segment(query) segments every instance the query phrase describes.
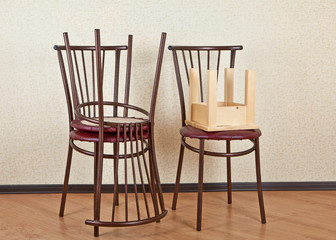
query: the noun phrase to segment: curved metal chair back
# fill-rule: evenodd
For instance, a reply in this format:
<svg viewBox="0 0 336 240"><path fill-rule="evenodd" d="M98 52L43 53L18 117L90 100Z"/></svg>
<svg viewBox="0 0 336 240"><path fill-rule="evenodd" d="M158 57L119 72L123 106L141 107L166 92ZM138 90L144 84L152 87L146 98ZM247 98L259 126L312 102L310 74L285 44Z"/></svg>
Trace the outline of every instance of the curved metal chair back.
<svg viewBox="0 0 336 240"><path fill-rule="evenodd" d="M225 60L225 52L228 52L230 55L230 68L234 68L235 59L236 51L244 49L242 46L169 46L167 49L172 50L173 58L178 89L180 101L181 109L182 122L182 126L185 126L186 112L184 86L186 82L189 86L189 68L198 68L199 73L200 87L200 99L202 103L205 99L204 94L204 82L206 79L202 76L210 69L217 70L217 77L221 71L225 71L223 66L229 67L223 64L223 57Z"/></svg>

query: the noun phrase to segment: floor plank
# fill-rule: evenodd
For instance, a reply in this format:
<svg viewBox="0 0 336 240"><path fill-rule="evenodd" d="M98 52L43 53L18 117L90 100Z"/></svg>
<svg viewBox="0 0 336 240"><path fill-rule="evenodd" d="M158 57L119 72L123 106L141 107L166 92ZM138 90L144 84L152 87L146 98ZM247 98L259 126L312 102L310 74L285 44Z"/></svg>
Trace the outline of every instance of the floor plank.
<svg viewBox="0 0 336 240"><path fill-rule="evenodd" d="M233 203L229 206L226 201L226 192L204 192L202 229L199 233L195 230L196 222L196 193L180 193L176 211L171 210L172 193L164 194L168 215L161 222L126 228L100 228L100 239L143 239L147 240L180 239L250 239L254 240L267 239L276 240L291 239L332 240L336 239L336 191L293 191L279 192L265 191L264 194L267 224L261 225L256 192L233 192ZM93 237L93 227L84 224L85 219L92 218L93 213L92 206L93 198L92 194L69 194L63 219L58 217L58 211L60 200L60 194L9 194L0 196L0 239L98 239ZM102 205L102 218L109 218L111 214L111 206L112 194L103 194ZM133 201L132 196L129 196L129 201ZM122 208L122 204L117 208Z"/></svg>

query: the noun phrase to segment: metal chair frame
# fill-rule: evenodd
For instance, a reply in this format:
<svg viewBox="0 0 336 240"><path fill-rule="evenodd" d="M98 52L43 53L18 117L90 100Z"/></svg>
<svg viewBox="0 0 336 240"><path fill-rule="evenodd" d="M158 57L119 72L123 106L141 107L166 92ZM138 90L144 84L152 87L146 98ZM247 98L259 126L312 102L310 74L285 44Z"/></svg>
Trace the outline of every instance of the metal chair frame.
<svg viewBox="0 0 336 240"><path fill-rule="evenodd" d="M70 45L67 32L63 34L65 46L57 45L53 47L57 52L68 110L69 124L69 140L68 153L61 204L59 214L60 218L64 216L64 212L69 180L73 149L81 153L94 157L94 220L85 220L86 224L94 226L94 236L99 236L99 227L135 226L152 222L159 222L167 213L164 204L156 157L154 141L154 119L157 96L165 43L166 33L162 33L159 50L150 107L150 111L129 104L133 38L132 34L128 36L128 45L116 46L101 46L100 39L100 29L95 29L95 46L80 46ZM113 205L111 221L100 220L103 158L113 159L114 169ZM113 101L103 101L103 86L105 58L108 52L114 52L115 61ZM118 164L124 158L125 170L125 221L120 221L115 218L115 209L119 204L119 191ZM125 89L123 102L119 102L120 66L121 53L127 50ZM96 126L96 131L86 131L75 129L72 124L74 120L84 120ZM136 219L129 219L128 195L133 191L135 195L136 213ZM83 141L94 142L94 152L76 145L77 140ZM87 52L91 53L92 78L90 84L88 73L90 69L86 67L87 62L85 57ZM133 184L127 183L127 165L130 161L132 169ZM111 142L113 146L113 154L104 154L104 142ZM105 107L113 108L112 121L105 120ZM143 198L146 208L146 214L141 214L139 203ZM142 114L145 117L129 117L129 110ZM68 66L68 73L65 65L62 52L66 55ZM124 143L124 153L120 154L120 143ZM150 210L150 200L153 205L154 216ZM108 127L115 128L114 132L107 132ZM141 189L143 195L142 199L138 196ZM140 184L136 182L137 176L140 177ZM119 109L123 110L123 114L119 115ZM149 154L148 161L145 156L147 152ZM90 85L93 89L91 94L89 90ZM122 121L126 118L132 121ZM149 192L150 198L145 197ZM136 169L140 171L136 176Z"/></svg>
<svg viewBox="0 0 336 240"><path fill-rule="evenodd" d="M261 219L262 224L266 223L266 219L263 198L260 165L259 136L250 140L253 144L252 148L238 152L231 153L231 142L235 139L230 139L226 140L226 152L220 152L206 151L204 148L204 143L206 139L195 137L199 139L199 148L192 146L186 142L186 137L182 135L181 142L178 165L173 198L172 209L176 210L177 201L183 161L184 149L186 148L199 154L198 192L197 209L197 225L196 230L201 231L202 213L203 178L204 159L204 155L220 157L225 157L227 162L227 192L228 204L232 203L231 163L231 158L244 155L255 152L256 171L258 195ZM238 50L242 50L243 46L169 46L168 49L172 51L174 65L180 101L182 124L182 128L186 126L186 109L179 60L177 59L182 59L182 68L185 67L185 75L189 84L189 79L188 68L199 68L200 90L200 94L201 100L203 103L202 73L201 52L207 52L207 61L206 65L208 71L210 68L211 62L211 54L217 53L217 60L214 68L217 70L217 78L219 73L220 67L221 52L226 51L230 53L230 68L234 68L235 57ZM193 55L197 54L197 59L193 61ZM180 58L178 57L178 53L180 53ZM226 133L223 130L223 135Z"/></svg>

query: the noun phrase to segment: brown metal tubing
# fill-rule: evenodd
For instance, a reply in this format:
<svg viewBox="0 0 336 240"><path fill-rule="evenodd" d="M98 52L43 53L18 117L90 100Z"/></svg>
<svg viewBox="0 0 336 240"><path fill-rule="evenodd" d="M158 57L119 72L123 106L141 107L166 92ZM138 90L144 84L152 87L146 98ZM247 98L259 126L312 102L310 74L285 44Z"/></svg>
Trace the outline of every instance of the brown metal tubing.
<svg viewBox="0 0 336 240"><path fill-rule="evenodd" d="M167 210L165 210L160 214L159 214L154 217L138 221L117 222L110 222L102 221L88 220L88 218L85 222L85 224L94 226L105 227L122 227L135 226L150 223L159 220L167 215Z"/></svg>
<svg viewBox="0 0 336 240"><path fill-rule="evenodd" d="M258 195L260 211L262 225L266 223L266 218L265 214L263 198L262 188L261 173L260 166L260 162L259 143L259 138L256 138L255 141L256 149L255 153L256 169L257 187L258 191Z"/></svg>
<svg viewBox="0 0 336 240"><path fill-rule="evenodd" d="M188 83L189 86L189 76L187 64L185 54L183 50L182 49L182 53L185 69Z"/></svg>
<svg viewBox="0 0 336 240"><path fill-rule="evenodd" d="M175 50L172 51L174 63L175 68L175 72L177 81L177 85L179 94L181 110L181 114L182 126L185 126L186 114L184 98L182 83L181 78L180 72L177 55Z"/></svg>
<svg viewBox="0 0 336 240"><path fill-rule="evenodd" d="M113 100L114 102L118 102L118 98L119 82L119 77L120 59L120 52L118 49L115 53L115 71L114 88L114 96ZM113 110L113 116L117 116L118 112L118 108L116 105L115 108Z"/></svg>
<svg viewBox="0 0 336 240"><path fill-rule="evenodd" d="M150 110L150 122L153 123L154 123L155 110L156 106L157 97L159 84L160 77L162 64L163 59L164 49L166 38L166 33L162 33L161 36L160 44L159 49L158 57L157 61L155 74L153 87L152 94Z"/></svg>
<svg viewBox="0 0 336 240"><path fill-rule="evenodd" d="M85 83L85 88L86 92L87 102L90 102L89 92L88 85L87 76L86 67L84 55L84 51L82 49L81 51L82 61L83 67L83 71ZM88 107L88 116L91 116L90 109L90 107Z"/></svg>
<svg viewBox="0 0 336 240"><path fill-rule="evenodd" d="M99 104L96 100L95 102L88 102L80 104L75 108L75 116L80 117L78 118L83 119L96 124L99 124L99 120L89 117L86 116L80 113L80 108L93 105L93 106L98 105L99 107ZM118 106L137 111L145 115L145 116L149 116L150 115L149 112L141 108L131 105L120 103L112 102L108 102L104 101L103 103L102 101L102 105L107 106ZM112 126L116 126L117 123L108 122L104 122L104 125ZM144 122L149 122L148 120L144 119Z"/></svg>
<svg viewBox="0 0 336 240"><path fill-rule="evenodd" d="M213 50L242 50L243 48L243 46L239 45L235 46L168 46L168 49L171 50L198 50L202 51Z"/></svg>
<svg viewBox="0 0 336 240"><path fill-rule="evenodd" d="M70 80L72 96L73 103L73 107L76 107L79 103L77 92L77 88L76 88L74 71L72 58L71 49L70 49L71 47L69 41L68 34L65 32L63 35L66 48L66 52L68 63Z"/></svg>
<svg viewBox="0 0 336 240"><path fill-rule="evenodd" d="M221 50L218 50L217 66L217 80L218 82L219 70L220 62Z"/></svg>
<svg viewBox="0 0 336 240"><path fill-rule="evenodd" d="M184 152L184 147L181 143L180 150L179 159L177 172L176 177L174 192L173 198L172 209L172 210L176 210L177 201L179 189L180 180L182 168Z"/></svg>
<svg viewBox="0 0 336 240"><path fill-rule="evenodd" d="M133 177L134 189L135 198L136 202L136 206L137 212L138 220L140 220L140 212L138 196L137 188L136 177L135 170L134 157L131 157L132 173ZM134 124L130 124L130 145L131 155L133 155L133 140L132 142L133 134Z"/></svg>
<svg viewBox="0 0 336 240"><path fill-rule="evenodd" d="M153 185L149 175L148 167L147 167L145 154L142 155L145 171L146 175L148 184L150 188L150 191L154 208L155 215L158 215L159 213L157 199L155 193L155 187L153 190ZM144 151L143 146L144 139L143 138L143 126L144 125L140 124L140 128L141 146L141 150ZM150 155L150 148L149 151L149 160L151 156ZM148 147L149 149L149 146Z"/></svg>
<svg viewBox="0 0 336 240"><path fill-rule="evenodd" d="M199 75L200 88L201 98L201 102L203 102L203 89L202 78L201 67L200 52L201 51L197 50L198 61Z"/></svg>
<svg viewBox="0 0 336 240"><path fill-rule="evenodd" d="M96 212L97 198L97 188L98 180L97 176L98 172L98 159L99 143L95 142L94 145L94 154L95 152L94 159L94 199L94 205L93 203L94 209L94 216L96 216ZM94 236L98 236L99 235L99 231L98 227L95 226L94 229ZM99 212L98 214L100 214Z"/></svg>
<svg viewBox="0 0 336 240"><path fill-rule="evenodd" d="M199 155L199 167L198 186L198 192L197 211L197 231L199 231L201 230L202 212L202 204L203 186L203 179L204 161L204 139L200 139L200 143L199 150L200 148Z"/></svg>
<svg viewBox="0 0 336 240"><path fill-rule="evenodd" d="M129 99L130 83L131 72L132 58L132 47L133 37L134 36L130 35L128 37L128 44L127 59L126 76L125 86L125 90L124 103L127 104L129 103ZM123 115L124 117L128 116L128 109L125 108L124 111Z"/></svg>
<svg viewBox="0 0 336 240"><path fill-rule="evenodd" d="M227 157L227 188L228 200L228 204L231 204L232 202L232 192L231 175L231 157ZM231 147L230 140L226 140L226 153L231 153Z"/></svg>
<svg viewBox="0 0 336 240"><path fill-rule="evenodd" d="M116 157L114 160L114 193L113 197L112 216L112 222L114 221L115 213L115 206L118 205L119 205L118 186L118 163L119 159L120 135L120 126L118 123L117 130L117 139L114 155L116 155Z"/></svg>
<svg viewBox="0 0 336 240"><path fill-rule="evenodd" d="M75 141L71 139L70 142L71 147L77 151L83 154L90 156L94 156L94 152L89 151L81 148L77 146L74 142ZM139 154L140 155L144 155L149 149L148 144L145 140L146 148L145 146L144 151L140 151ZM116 155L110 154L103 154L104 158L112 159L116 158ZM130 158L132 155L127 153L126 158ZM120 155L119 153L119 158L125 158L125 155ZM135 157L137 153L133 153L133 158L134 157Z"/></svg>
<svg viewBox="0 0 336 240"><path fill-rule="evenodd" d="M95 84L96 86L95 81L95 76L94 61L94 51L91 51L92 68L92 83L93 95L93 99L94 103L96 100L96 97ZM94 105L93 110L93 116L96 117L96 109Z"/></svg>
<svg viewBox="0 0 336 240"><path fill-rule="evenodd" d="M153 154L152 155L152 158L150 158L150 162L151 160L152 162L153 171L157 188L158 192L159 199L161 210L161 211L165 211L164 202L162 190L159 174L156 158L155 148L154 137L154 129L151 129L150 133L149 144L150 149L149 153Z"/></svg>
<svg viewBox="0 0 336 240"><path fill-rule="evenodd" d="M68 152L67 159L66 168L64 180L62 196L61 203L60 207L59 216L62 217L64 216L64 212L66 199L68 188L69 179L71 166L72 157L73 149L70 144L70 138L69 140Z"/></svg>
<svg viewBox="0 0 336 240"><path fill-rule="evenodd" d="M127 223L128 219L128 197L127 180L127 158L125 158L124 161L124 169L125 175L124 173L125 181L125 220ZM127 134L126 136L126 131L124 131L124 152L126 155L127 151L127 144L126 140ZM125 125L123 125L123 128L125 128Z"/></svg>
<svg viewBox="0 0 336 240"><path fill-rule="evenodd" d="M94 208L94 220L99 221L100 219L101 196L102 174L103 162L104 140L104 120L103 97L103 88L101 72L101 61L100 30L96 28L95 33L96 56L96 69L98 88L98 96L99 130L98 158L97 167L97 182L95 188L96 194ZM94 228L94 236L98 236L99 234L98 228Z"/></svg>
<svg viewBox="0 0 336 240"><path fill-rule="evenodd" d="M233 157L245 155L250 153L254 151L255 149L255 145L254 140L250 139L249 139L252 143L253 141L253 146L249 149L244 151L231 153L224 153L208 151L204 151L204 155L212 156L223 157ZM190 145L185 142L185 137L182 137L181 142L183 145L185 147L194 152L199 153L200 151L200 150Z"/></svg>
<svg viewBox="0 0 336 240"><path fill-rule="evenodd" d="M231 50L230 63L230 68L234 68L235 58L236 50Z"/></svg>
<svg viewBox="0 0 336 240"><path fill-rule="evenodd" d="M82 86L79 70L78 62L77 59L76 52L77 51L73 50L73 54L76 70L77 76L77 80L80 92L80 94L82 102L84 102L84 98ZM85 108L83 108L83 112L85 116Z"/></svg>
<svg viewBox="0 0 336 240"><path fill-rule="evenodd" d="M67 78L65 70L63 58L62 54L60 50L57 51L60 68L62 79L63 84L65 92L66 99L68 112L69 124L69 129L70 131L74 129L73 128L71 125L71 121L73 120L73 111L70 94Z"/></svg>
<svg viewBox="0 0 336 240"><path fill-rule="evenodd" d="M145 187L143 178L141 165L139 151L139 124L136 124L135 137L136 144L137 160L139 171L139 172L141 183L143 194L145 205L146 209L147 217L150 218L149 207L148 209L148 204ZM142 127L141 124L140 127Z"/></svg>
<svg viewBox="0 0 336 240"><path fill-rule="evenodd" d="M128 48L128 47L124 45L119 45L121 46L100 46L101 50L127 50ZM70 46L70 50L96 50L96 46L72 46L74 45ZM56 50L66 50L66 46L64 45L54 45L53 49L54 48Z"/></svg>
<svg viewBox="0 0 336 240"><path fill-rule="evenodd" d="M211 69L210 68L210 50L207 50L207 70Z"/></svg>

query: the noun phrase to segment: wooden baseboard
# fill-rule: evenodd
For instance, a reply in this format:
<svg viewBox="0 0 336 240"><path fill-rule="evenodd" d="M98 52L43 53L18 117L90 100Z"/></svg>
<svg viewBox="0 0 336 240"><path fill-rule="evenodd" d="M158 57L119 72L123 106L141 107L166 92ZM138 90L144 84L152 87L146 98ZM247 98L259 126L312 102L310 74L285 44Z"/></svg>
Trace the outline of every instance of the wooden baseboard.
<svg viewBox="0 0 336 240"><path fill-rule="evenodd" d="M263 182L263 191L302 191L325 190L336 190L336 182L331 182ZM56 193L61 193L62 191L63 185L59 184L40 184L42 185L34 184L30 185L0 185L0 194L30 194L37 193L41 194ZM93 184L70 184L68 192L71 193L93 193ZM233 191L252 191L256 190L256 183L244 182L236 182L232 183L232 187ZM226 183L204 183L203 188L205 192L213 192L226 191L227 187ZM197 192L197 183L182 183L180 186L180 192ZM174 188L174 184L162 184L162 189L164 193L173 192ZM113 184L105 184L102 188L102 193L111 193L113 190ZM120 185L119 189L121 193L125 190L122 185ZM127 189L132 190L132 185L129 185Z"/></svg>

